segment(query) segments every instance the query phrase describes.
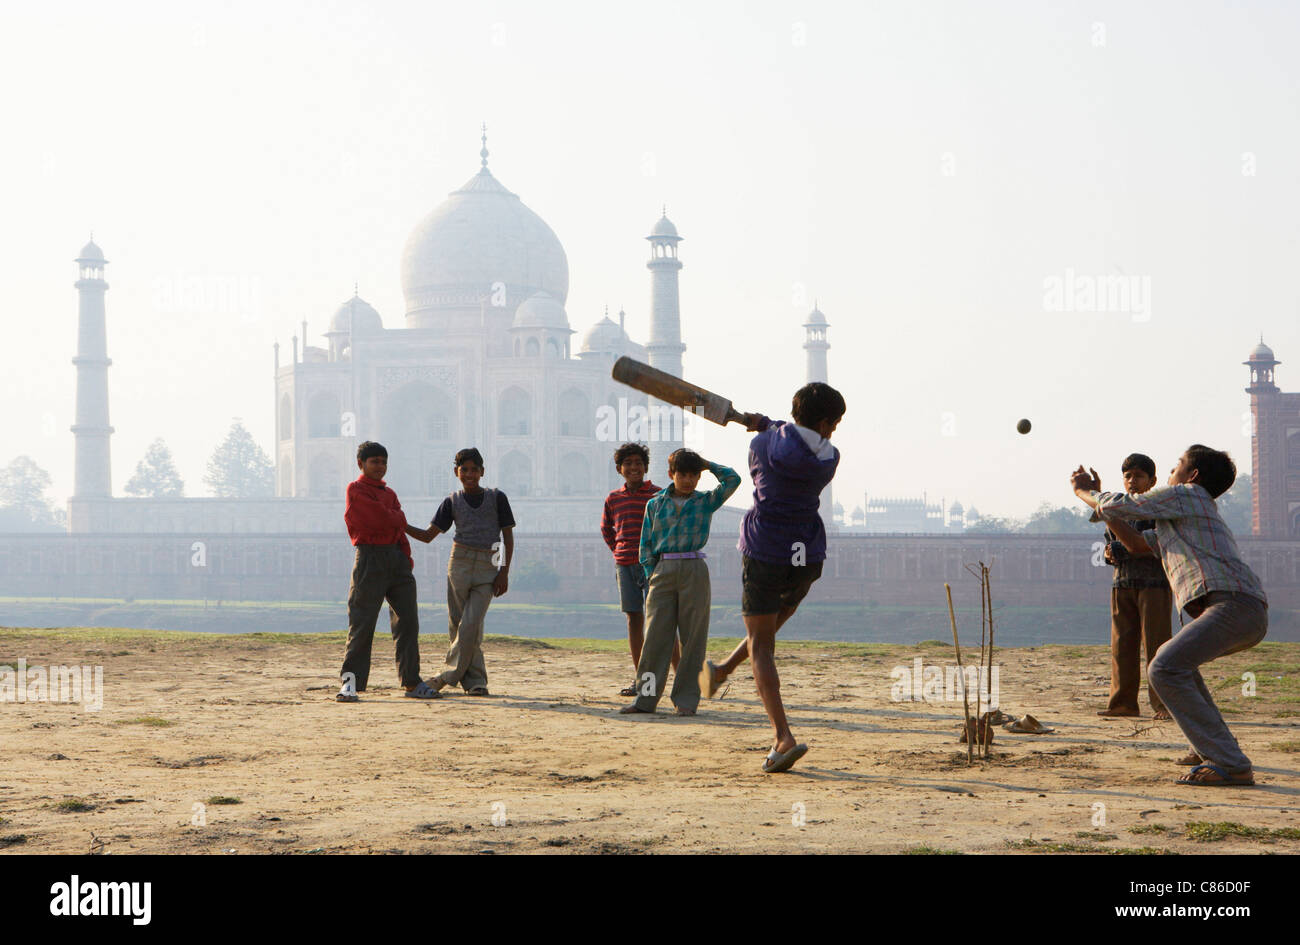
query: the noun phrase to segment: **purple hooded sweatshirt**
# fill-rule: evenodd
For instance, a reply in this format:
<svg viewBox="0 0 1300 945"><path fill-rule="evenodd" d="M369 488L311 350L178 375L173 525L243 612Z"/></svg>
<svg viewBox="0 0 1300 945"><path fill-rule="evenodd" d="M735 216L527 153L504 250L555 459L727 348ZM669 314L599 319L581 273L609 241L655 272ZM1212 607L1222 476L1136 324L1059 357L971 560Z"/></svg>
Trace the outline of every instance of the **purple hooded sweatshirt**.
<svg viewBox="0 0 1300 945"><path fill-rule="evenodd" d="M826 556L826 537L824 525L818 510L820 494L833 478L840 458L838 449L829 460L819 460L792 423L784 421L768 421L768 425L750 441L749 467L754 486L753 505L743 518L738 548L744 555L757 560L778 564L792 564L795 542L803 543L806 562L823 561Z"/></svg>

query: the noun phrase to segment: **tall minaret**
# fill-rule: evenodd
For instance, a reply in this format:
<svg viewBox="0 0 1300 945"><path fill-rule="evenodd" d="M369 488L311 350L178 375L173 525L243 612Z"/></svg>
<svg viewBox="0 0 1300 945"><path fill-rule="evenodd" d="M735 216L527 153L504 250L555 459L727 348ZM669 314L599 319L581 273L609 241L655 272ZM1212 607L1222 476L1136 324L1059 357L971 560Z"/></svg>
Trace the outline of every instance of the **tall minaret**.
<svg viewBox="0 0 1300 945"><path fill-rule="evenodd" d="M69 526L72 531L90 530L89 516L76 507L75 499L111 498L110 436L114 431L109 422L107 370L111 362L106 353L106 329L105 296L108 285L104 278L105 257L93 239L82 248L78 257L79 277L74 285L79 294L79 323L77 356L73 360L77 373L75 425L71 427L75 444L75 488L70 507Z"/></svg>
<svg viewBox="0 0 1300 945"><path fill-rule="evenodd" d="M677 377L682 377L682 354L685 349L681 336L678 273L683 266L677 257L677 245L681 240L673 223L666 218L666 208L647 239L651 245L651 256L646 266L651 272L651 321L649 341L647 348L650 365ZM650 397L649 402L659 416L671 417L671 424L657 424L651 434L651 480L662 486L668 485L667 456L682 445L681 410Z"/></svg>
<svg viewBox="0 0 1300 945"><path fill-rule="evenodd" d="M806 352L806 383L820 382L828 384L827 353L830 347L827 338L827 328L829 323L816 304L804 323L805 333L805 341L803 346ZM821 495L819 510L828 534L835 529L832 487L829 483Z"/></svg>
<svg viewBox="0 0 1300 945"><path fill-rule="evenodd" d="M1284 397L1274 382L1274 370L1278 363L1271 348L1264 343L1261 335L1259 344L1254 348L1245 364L1250 370L1250 386L1244 390L1249 394L1252 419L1252 531L1255 536L1266 538L1292 538L1287 488L1290 436L1283 412Z"/></svg>

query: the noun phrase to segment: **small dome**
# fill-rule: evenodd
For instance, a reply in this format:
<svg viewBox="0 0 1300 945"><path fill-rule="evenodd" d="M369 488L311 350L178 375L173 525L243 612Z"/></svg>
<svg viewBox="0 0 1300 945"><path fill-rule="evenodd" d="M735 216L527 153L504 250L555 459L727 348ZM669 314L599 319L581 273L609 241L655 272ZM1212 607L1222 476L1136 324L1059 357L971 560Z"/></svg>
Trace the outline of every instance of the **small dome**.
<svg viewBox="0 0 1300 945"><path fill-rule="evenodd" d="M517 309L511 327L512 329L525 328L542 328L565 332L571 331L564 307L559 301L545 291L538 291L525 300Z"/></svg>
<svg viewBox="0 0 1300 945"><path fill-rule="evenodd" d="M382 320L376 309L362 299L355 293L352 298L342 304L332 317L328 334L335 333L375 333L383 330Z"/></svg>
<svg viewBox="0 0 1300 945"><path fill-rule="evenodd" d="M84 245L82 248L79 255L75 261L80 262L96 262L103 263L107 262L101 250L93 240Z"/></svg>
<svg viewBox="0 0 1300 945"><path fill-rule="evenodd" d="M1260 343L1252 350L1249 360L1254 361L1264 360L1271 361L1275 361L1274 353L1271 348L1264 344L1261 337Z"/></svg>
<svg viewBox="0 0 1300 945"><path fill-rule="evenodd" d="M827 326L829 324L824 315L816 306L808 316L804 324L806 326Z"/></svg>
<svg viewBox="0 0 1300 945"><path fill-rule="evenodd" d="M964 513L964 507L959 501L955 501L950 507L950 514L956 516Z"/></svg>
<svg viewBox="0 0 1300 945"><path fill-rule="evenodd" d="M677 230L674 224L667 218L665 213L655 225L652 231L652 237L665 237L680 238Z"/></svg>
<svg viewBox="0 0 1300 945"><path fill-rule="evenodd" d="M581 352L621 351L628 343L629 338L623 329L606 315L583 335Z"/></svg>

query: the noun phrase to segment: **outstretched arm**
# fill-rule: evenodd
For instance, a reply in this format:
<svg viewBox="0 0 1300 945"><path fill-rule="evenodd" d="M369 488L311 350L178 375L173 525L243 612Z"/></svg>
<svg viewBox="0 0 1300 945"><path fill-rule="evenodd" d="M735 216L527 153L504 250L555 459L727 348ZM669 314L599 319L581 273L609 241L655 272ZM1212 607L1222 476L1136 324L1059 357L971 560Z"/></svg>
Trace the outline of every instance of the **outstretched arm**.
<svg viewBox="0 0 1300 945"><path fill-rule="evenodd" d="M1108 526L1132 557L1154 557L1154 552L1142 534L1126 521L1118 518L1111 518L1106 520Z"/></svg>
<svg viewBox="0 0 1300 945"><path fill-rule="evenodd" d="M405 528L406 534L409 536L425 543L430 543L437 535L442 533L442 530L432 523L427 529L416 528L408 523Z"/></svg>

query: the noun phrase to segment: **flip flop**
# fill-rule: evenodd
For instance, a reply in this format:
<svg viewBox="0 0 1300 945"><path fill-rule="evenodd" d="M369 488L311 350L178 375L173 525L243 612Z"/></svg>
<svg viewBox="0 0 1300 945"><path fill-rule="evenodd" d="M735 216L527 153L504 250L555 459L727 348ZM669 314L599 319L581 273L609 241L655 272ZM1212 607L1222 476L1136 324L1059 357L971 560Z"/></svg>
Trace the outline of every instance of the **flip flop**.
<svg viewBox="0 0 1300 945"><path fill-rule="evenodd" d="M355 703L360 701L357 693L341 691L336 694L336 701L343 703Z"/></svg>
<svg viewBox="0 0 1300 945"><path fill-rule="evenodd" d="M1175 783L1195 786L1218 787L1234 787L1255 786L1253 772L1240 775L1230 775L1221 767L1213 764L1203 763L1193 768L1183 777L1176 779ZM1218 780L1208 780L1196 777L1197 773L1207 770L1218 776Z"/></svg>
<svg viewBox="0 0 1300 945"><path fill-rule="evenodd" d="M619 695L622 697L635 697L639 695L639 692L635 684L626 687L619 691Z"/></svg>
<svg viewBox="0 0 1300 945"><path fill-rule="evenodd" d="M703 696L710 699L714 697L720 685L717 680L716 665L711 661L706 661L699 674L699 687Z"/></svg>
<svg viewBox="0 0 1300 945"><path fill-rule="evenodd" d="M486 697L490 695L488 688L485 686L477 686L467 691L468 696Z"/></svg>
<svg viewBox="0 0 1300 945"><path fill-rule="evenodd" d="M775 749L771 750L762 765L762 772L767 773L779 773L787 771L801 758L808 752L807 744L800 743L783 753L778 753Z"/></svg>
<svg viewBox="0 0 1300 945"><path fill-rule="evenodd" d="M403 693L405 697L424 699L433 699L441 697L439 691L430 687L426 682L422 681L414 688Z"/></svg>
<svg viewBox="0 0 1300 945"><path fill-rule="evenodd" d="M1007 731L1016 733L1037 734L1044 734L1054 732L1053 728L1046 727L1031 715L1027 714L1003 727Z"/></svg>

